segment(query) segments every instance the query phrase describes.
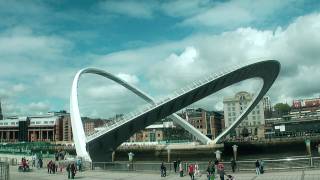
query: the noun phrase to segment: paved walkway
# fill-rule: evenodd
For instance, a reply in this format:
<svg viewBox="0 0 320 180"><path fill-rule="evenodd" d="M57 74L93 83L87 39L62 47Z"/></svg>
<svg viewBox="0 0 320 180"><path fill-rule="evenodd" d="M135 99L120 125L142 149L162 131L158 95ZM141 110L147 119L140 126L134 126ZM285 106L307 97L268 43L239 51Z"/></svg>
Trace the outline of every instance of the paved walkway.
<svg viewBox="0 0 320 180"><path fill-rule="evenodd" d="M167 177L161 178L159 174L154 173L140 172L125 172L103 171L84 171L86 172L81 172L76 175L75 179L88 180L130 180L176 180L187 180L191 178L189 176L185 176L181 178L176 174L169 174ZM307 171L299 170L287 172L266 172L265 174L257 176L253 173L235 173L236 180L320 180L320 169L315 170L305 170ZM10 173L10 179L13 180L19 179L25 180L29 179L36 180L58 180L67 179L67 175L66 172L54 174L47 174L46 169L36 170L29 172L18 172L16 166L11 166ZM194 178L197 180L205 180L207 175L202 175L204 176Z"/></svg>

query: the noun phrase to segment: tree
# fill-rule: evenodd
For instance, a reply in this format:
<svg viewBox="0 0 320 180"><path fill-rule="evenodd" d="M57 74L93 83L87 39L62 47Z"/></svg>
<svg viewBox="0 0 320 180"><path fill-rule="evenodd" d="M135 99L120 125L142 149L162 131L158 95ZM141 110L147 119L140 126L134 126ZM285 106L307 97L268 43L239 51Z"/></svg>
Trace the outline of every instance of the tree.
<svg viewBox="0 0 320 180"><path fill-rule="evenodd" d="M291 108L287 103L283 104L285 103L278 103L274 106L275 112L276 110L277 115L282 116L288 114L290 112Z"/></svg>

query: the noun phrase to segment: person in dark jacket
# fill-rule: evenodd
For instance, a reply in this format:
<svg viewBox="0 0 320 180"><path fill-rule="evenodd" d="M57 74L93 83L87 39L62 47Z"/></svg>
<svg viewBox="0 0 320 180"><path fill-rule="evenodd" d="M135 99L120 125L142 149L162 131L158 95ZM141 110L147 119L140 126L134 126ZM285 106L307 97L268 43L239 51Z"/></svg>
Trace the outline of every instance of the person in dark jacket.
<svg viewBox="0 0 320 180"><path fill-rule="evenodd" d="M76 167L74 163L72 163L71 166L70 171L71 169L71 178L74 179L76 172Z"/></svg>

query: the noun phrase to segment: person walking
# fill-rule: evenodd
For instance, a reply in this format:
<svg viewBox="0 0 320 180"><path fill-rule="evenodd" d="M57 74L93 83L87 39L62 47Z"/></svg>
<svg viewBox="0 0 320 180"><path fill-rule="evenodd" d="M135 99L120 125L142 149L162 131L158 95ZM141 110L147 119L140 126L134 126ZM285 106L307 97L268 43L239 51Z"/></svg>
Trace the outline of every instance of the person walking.
<svg viewBox="0 0 320 180"><path fill-rule="evenodd" d="M200 177L201 175L199 168L199 166L197 162L196 161L194 168L195 172L195 176L196 176Z"/></svg>
<svg viewBox="0 0 320 180"><path fill-rule="evenodd" d="M180 177L183 177L183 166L182 162L180 162L179 167L179 171Z"/></svg>
<svg viewBox="0 0 320 180"><path fill-rule="evenodd" d="M259 175L260 175L260 164L258 160L256 160L255 164L256 170L256 174Z"/></svg>
<svg viewBox="0 0 320 180"><path fill-rule="evenodd" d="M175 174L177 171L177 162L176 159L173 163L174 169Z"/></svg>
<svg viewBox="0 0 320 180"><path fill-rule="evenodd" d="M194 164L190 164L188 167L188 172L190 176L191 180L194 180Z"/></svg>
<svg viewBox="0 0 320 180"><path fill-rule="evenodd" d="M74 163L72 163L70 168L71 172L71 178L74 179L76 172L76 167Z"/></svg>
<svg viewBox="0 0 320 180"><path fill-rule="evenodd" d="M48 175L50 173L51 175L52 169L52 160L50 160L47 165Z"/></svg>
<svg viewBox="0 0 320 180"><path fill-rule="evenodd" d="M234 174L236 167L236 162L232 157L231 161L231 165L232 171Z"/></svg>
<svg viewBox="0 0 320 180"><path fill-rule="evenodd" d="M166 168L163 161L160 168L161 173L161 177L166 177Z"/></svg>
<svg viewBox="0 0 320 180"><path fill-rule="evenodd" d="M66 170L68 175L68 179L72 178L71 177L71 166L70 162L67 166Z"/></svg>
<svg viewBox="0 0 320 180"><path fill-rule="evenodd" d="M207 176L208 180L214 180L215 166L210 162L212 161L209 161L208 166L206 172L207 170Z"/></svg>
<svg viewBox="0 0 320 180"><path fill-rule="evenodd" d="M264 161L262 160L260 160L260 173L263 174L264 172Z"/></svg>
<svg viewBox="0 0 320 180"><path fill-rule="evenodd" d="M224 180L225 173L224 168L224 166L222 162L219 162L217 168L218 166L218 173L220 177L220 180Z"/></svg>

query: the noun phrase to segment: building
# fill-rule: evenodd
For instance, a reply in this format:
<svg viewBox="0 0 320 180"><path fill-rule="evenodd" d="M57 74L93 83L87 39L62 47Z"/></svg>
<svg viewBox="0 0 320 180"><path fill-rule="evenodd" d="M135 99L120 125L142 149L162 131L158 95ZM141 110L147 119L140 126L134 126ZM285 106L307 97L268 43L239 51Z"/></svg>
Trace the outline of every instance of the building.
<svg viewBox="0 0 320 180"><path fill-rule="evenodd" d="M310 99L304 99L294 100L291 107L291 111L286 115L276 118L270 118L266 119L266 137L295 137L313 135L320 135L320 98L314 98Z"/></svg>
<svg viewBox="0 0 320 180"><path fill-rule="evenodd" d="M168 140L164 137L168 137L171 135L168 132L169 129L175 129L176 127L173 123L172 121L167 121L165 122L159 122L154 124L147 127L143 130L136 133L132 136L130 137L129 142L153 142L164 141Z"/></svg>
<svg viewBox="0 0 320 180"><path fill-rule="evenodd" d="M264 103L263 105L264 99L257 104L257 105L252 111L240 124L235 130L236 131L231 133L231 136L240 137L247 137L247 136L251 137L264 138L264 126L265 122L264 117ZM244 92L239 92L234 95L236 96L230 97L225 97L223 101L224 107L223 105L224 113L225 127L229 127L244 111L253 99L253 94L248 93L249 92Z"/></svg>
<svg viewBox="0 0 320 180"><path fill-rule="evenodd" d="M186 109L186 111L180 115L185 119L192 125L205 135L210 138L213 139L217 137L222 131L223 128L224 130L223 118L223 114L213 111L208 111L200 108L198 109Z"/></svg>
<svg viewBox="0 0 320 180"><path fill-rule="evenodd" d="M6 142L27 141L55 141L58 137L56 136L57 130L56 126L57 122L62 117L51 115L47 115L43 116L38 116L22 117L15 119L5 119L0 122L0 137L2 142Z"/></svg>
<svg viewBox="0 0 320 180"><path fill-rule="evenodd" d="M92 119L87 117L83 117L82 120L85 134L88 135L89 135L95 132L95 128L97 128L105 125L107 121L102 119Z"/></svg>

